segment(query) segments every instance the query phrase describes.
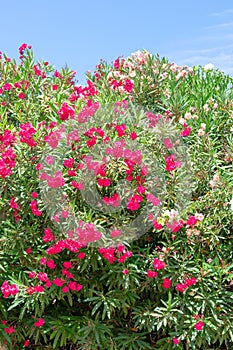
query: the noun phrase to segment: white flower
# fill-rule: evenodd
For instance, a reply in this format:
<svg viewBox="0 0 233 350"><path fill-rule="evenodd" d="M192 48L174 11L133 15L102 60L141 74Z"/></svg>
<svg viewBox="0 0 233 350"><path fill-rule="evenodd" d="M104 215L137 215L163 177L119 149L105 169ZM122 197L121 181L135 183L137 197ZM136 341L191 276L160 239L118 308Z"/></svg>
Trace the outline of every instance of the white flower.
<svg viewBox="0 0 233 350"><path fill-rule="evenodd" d="M204 136L205 135L205 131L203 129L199 129L198 132L198 136Z"/></svg>
<svg viewBox="0 0 233 350"><path fill-rule="evenodd" d="M175 219L178 215L178 211L177 211L173 209L172 208L169 212L169 210L165 210L163 214L165 216L169 217L171 219Z"/></svg>
<svg viewBox="0 0 233 350"><path fill-rule="evenodd" d="M205 71L213 70L214 69L214 65L211 63L209 63L205 65L204 68Z"/></svg>
<svg viewBox="0 0 233 350"><path fill-rule="evenodd" d="M206 105L203 105L203 109L206 111L209 111L209 107L208 104L204 104Z"/></svg>
<svg viewBox="0 0 233 350"><path fill-rule="evenodd" d="M203 221L204 217L205 216L201 213L195 213L195 218L200 221Z"/></svg>

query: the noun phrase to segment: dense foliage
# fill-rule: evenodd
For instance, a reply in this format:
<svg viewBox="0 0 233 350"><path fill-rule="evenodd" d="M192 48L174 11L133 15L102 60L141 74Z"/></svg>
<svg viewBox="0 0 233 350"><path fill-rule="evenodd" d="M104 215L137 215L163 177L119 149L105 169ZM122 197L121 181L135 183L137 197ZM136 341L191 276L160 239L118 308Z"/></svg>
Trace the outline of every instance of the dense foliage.
<svg viewBox="0 0 233 350"><path fill-rule="evenodd" d="M57 71L46 61L35 62L31 47L24 44L19 48L20 58L19 64L2 53L0 61L0 265L1 300L0 305L0 342L10 349L81 349L85 350L190 349L231 349L233 345L233 242L232 238L233 200L233 101L232 78L210 66L181 67L146 51L139 51L125 59L120 57L111 64L101 61L93 74L87 72L87 83L85 87L77 85L74 72L67 68ZM151 226L144 235L141 222L145 222L144 207ZM58 146L65 125L66 143ZM100 211L96 206L101 199L105 209ZM132 228L126 229L131 222L137 223ZM94 155L102 159L97 164ZM120 227L126 227L122 237ZM58 168L56 161L62 161Z"/></svg>

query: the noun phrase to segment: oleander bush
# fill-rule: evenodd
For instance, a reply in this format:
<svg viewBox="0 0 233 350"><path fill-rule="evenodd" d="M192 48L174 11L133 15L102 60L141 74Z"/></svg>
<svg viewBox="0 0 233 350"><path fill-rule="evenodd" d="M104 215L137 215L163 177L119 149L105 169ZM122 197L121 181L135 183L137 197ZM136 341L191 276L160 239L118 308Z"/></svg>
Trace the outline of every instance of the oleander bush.
<svg viewBox="0 0 233 350"><path fill-rule="evenodd" d="M75 78L75 72L66 67L58 71L46 61L35 61L31 47L24 43L19 49L19 62L1 53L0 64L0 265L1 300L0 305L0 343L8 349L78 349L82 350L195 349L231 349L233 345L233 228L233 167L233 79L211 65L190 67L181 67L145 50L136 52L126 59L119 57L111 65L101 60L94 73L88 72L86 86L79 86Z"/></svg>

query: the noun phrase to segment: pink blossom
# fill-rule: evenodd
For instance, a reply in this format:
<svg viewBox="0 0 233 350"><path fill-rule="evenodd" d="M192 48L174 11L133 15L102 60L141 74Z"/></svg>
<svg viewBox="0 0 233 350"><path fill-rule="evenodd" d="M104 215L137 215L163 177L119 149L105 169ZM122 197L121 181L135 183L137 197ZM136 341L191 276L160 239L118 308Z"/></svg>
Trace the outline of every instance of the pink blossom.
<svg viewBox="0 0 233 350"><path fill-rule="evenodd" d="M198 220L195 216L190 216L186 223L186 225L190 226L195 225L197 225L195 224L199 221Z"/></svg>
<svg viewBox="0 0 233 350"><path fill-rule="evenodd" d="M38 193L36 192L32 192L31 195L32 198L38 198Z"/></svg>
<svg viewBox="0 0 233 350"><path fill-rule="evenodd" d="M25 49L27 48L27 44L25 43L24 43L19 47L18 51L19 50L20 55L22 55L23 54Z"/></svg>
<svg viewBox="0 0 233 350"><path fill-rule="evenodd" d="M11 326L7 328L4 328L4 330L7 334L11 334L15 332L15 330L13 326Z"/></svg>
<svg viewBox="0 0 233 350"><path fill-rule="evenodd" d="M30 342L29 340L25 340L24 343L24 347L29 346Z"/></svg>
<svg viewBox="0 0 233 350"><path fill-rule="evenodd" d="M37 320L34 324L35 327L42 327L43 326L45 322L43 318L39 318L38 321Z"/></svg>
<svg viewBox="0 0 233 350"><path fill-rule="evenodd" d="M189 136L192 130L192 128L190 127L186 127L181 131L180 135L183 137L185 137Z"/></svg>
<svg viewBox="0 0 233 350"><path fill-rule="evenodd" d="M125 135L126 125L124 124L120 124L122 125L117 125L115 128L115 129L117 132L119 137L121 137Z"/></svg>
<svg viewBox="0 0 233 350"><path fill-rule="evenodd" d="M204 322L202 321L200 321L195 324L195 328L197 331L201 331L204 326Z"/></svg>
<svg viewBox="0 0 233 350"><path fill-rule="evenodd" d="M10 83L7 83L3 85L3 90L7 91L11 90L12 86Z"/></svg>
<svg viewBox="0 0 233 350"><path fill-rule="evenodd" d="M102 178L98 178L97 182L99 186L106 187L110 186L111 182L111 180L107 178L103 178L102 180Z"/></svg>
<svg viewBox="0 0 233 350"><path fill-rule="evenodd" d="M67 262L63 262L63 266L67 269L72 269L73 267L72 262L68 261Z"/></svg>
<svg viewBox="0 0 233 350"><path fill-rule="evenodd" d="M45 160L45 161L48 165L52 165L54 162L54 157L52 156L47 156Z"/></svg>
<svg viewBox="0 0 233 350"><path fill-rule="evenodd" d="M47 182L49 187L54 188L54 189L59 187L63 187L65 183L65 181L63 177L62 178L62 174L60 171L56 173L54 177L52 177L48 176Z"/></svg>
<svg viewBox="0 0 233 350"><path fill-rule="evenodd" d="M169 278L164 278L162 286L164 287L162 288L169 289L171 286L171 279Z"/></svg>
<svg viewBox="0 0 233 350"><path fill-rule="evenodd" d="M2 290L3 296L4 298L8 298L11 295L16 295L19 291L19 290L15 283L14 285L13 283L11 286L7 280L5 280L2 285L1 288L1 292Z"/></svg>
<svg viewBox="0 0 233 350"><path fill-rule="evenodd" d="M26 95L22 92L18 94L18 97L21 99L25 99Z"/></svg>
<svg viewBox="0 0 233 350"><path fill-rule="evenodd" d="M75 112L73 108L68 105L68 103L64 102L66 103L63 103L58 112L58 114L61 120L68 120L66 119L70 118L74 117Z"/></svg>
<svg viewBox="0 0 233 350"><path fill-rule="evenodd" d="M71 185L75 188L79 190L85 189L84 188L84 184L82 182L78 183L74 180L72 180Z"/></svg>
<svg viewBox="0 0 233 350"><path fill-rule="evenodd" d="M137 138L137 133L135 132L131 132L130 137L133 141L134 140Z"/></svg>
<svg viewBox="0 0 233 350"><path fill-rule="evenodd" d="M163 140L163 142L167 149L171 149L173 146L172 141L168 138L167 138Z"/></svg>
<svg viewBox="0 0 233 350"><path fill-rule="evenodd" d="M160 230L164 227L162 225L157 222L159 221L153 220L153 225L156 230Z"/></svg>
<svg viewBox="0 0 233 350"><path fill-rule="evenodd" d="M158 259L159 258L155 258L153 264L155 269L157 270L164 269L166 265L164 261L163 263L163 261Z"/></svg>
<svg viewBox="0 0 233 350"><path fill-rule="evenodd" d="M182 166L182 162L180 161L175 161L176 156L173 154L172 153L169 157L165 158L166 166L166 170L170 172L171 172L177 168Z"/></svg>
<svg viewBox="0 0 233 350"><path fill-rule="evenodd" d="M77 256L78 258L79 259L84 259L86 255L84 252L80 252L80 254L79 252Z"/></svg>
<svg viewBox="0 0 233 350"><path fill-rule="evenodd" d="M79 291L83 288L83 285L79 284L77 284L74 280L73 282L69 282L68 286L70 289L78 292Z"/></svg>
<svg viewBox="0 0 233 350"><path fill-rule="evenodd" d="M161 202L160 201L157 197L152 194L150 194L150 193L146 195L147 201L152 203L154 206L158 206Z"/></svg>
<svg viewBox="0 0 233 350"><path fill-rule="evenodd" d="M60 287L64 285L65 281L59 278L57 278L53 280L53 282L56 286L60 286Z"/></svg>
<svg viewBox="0 0 233 350"><path fill-rule="evenodd" d="M173 344L178 345L179 343L179 339L175 338L172 338Z"/></svg>
<svg viewBox="0 0 233 350"><path fill-rule="evenodd" d="M55 265L54 260L51 259L47 261L47 266L51 269L55 269L56 267L56 263Z"/></svg>
<svg viewBox="0 0 233 350"><path fill-rule="evenodd" d="M178 220L180 221L173 220L172 222L168 222L167 225L168 228L174 233L178 232L183 226L184 224L183 220Z"/></svg>
<svg viewBox="0 0 233 350"><path fill-rule="evenodd" d="M149 278L153 278L157 277L158 273L155 271L149 270L147 271L147 275Z"/></svg>
<svg viewBox="0 0 233 350"><path fill-rule="evenodd" d="M105 204L115 207L118 207L120 204L120 196L116 193L111 197L103 197L102 200Z"/></svg>
<svg viewBox="0 0 233 350"><path fill-rule="evenodd" d="M112 237L113 238L117 237L121 235L121 230L112 230L110 233Z"/></svg>

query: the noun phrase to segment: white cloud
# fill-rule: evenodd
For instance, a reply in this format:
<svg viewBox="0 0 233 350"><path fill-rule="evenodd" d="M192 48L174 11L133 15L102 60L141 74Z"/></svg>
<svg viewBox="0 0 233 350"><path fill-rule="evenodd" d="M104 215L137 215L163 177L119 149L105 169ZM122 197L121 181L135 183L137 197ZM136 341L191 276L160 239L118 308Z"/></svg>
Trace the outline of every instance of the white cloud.
<svg viewBox="0 0 233 350"><path fill-rule="evenodd" d="M210 16L222 16L227 15L233 13L233 9L228 9L223 11L211 13Z"/></svg>
<svg viewBox="0 0 233 350"><path fill-rule="evenodd" d="M206 29L223 29L228 28L233 26L233 22L226 22L224 23L219 23L211 26L207 26Z"/></svg>

